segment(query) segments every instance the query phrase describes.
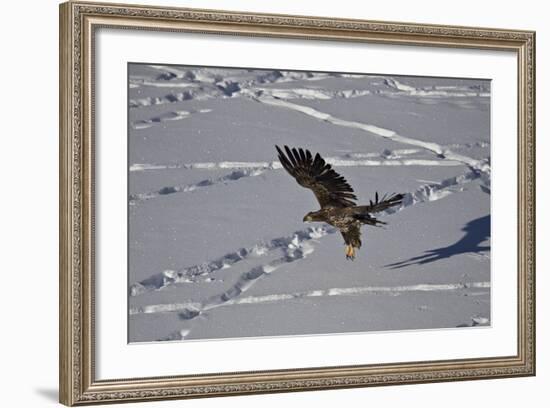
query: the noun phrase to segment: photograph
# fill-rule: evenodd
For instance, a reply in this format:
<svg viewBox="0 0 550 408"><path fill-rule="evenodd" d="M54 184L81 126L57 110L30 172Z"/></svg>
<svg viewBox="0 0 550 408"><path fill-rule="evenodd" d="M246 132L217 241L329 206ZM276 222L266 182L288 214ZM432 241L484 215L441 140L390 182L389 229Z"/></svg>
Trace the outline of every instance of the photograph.
<svg viewBox="0 0 550 408"><path fill-rule="evenodd" d="M300 71L281 68L172 65L143 62L127 62L128 287L128 343L189 341L415 330L482 330L491 325L491 79L393 75L385 73Z"/></svg>
<svg viewBox="0 0 550 408"><path fill-rule="evenodd" d="M395 386L416 390L424 384L507 378L507 383L537 374L536 286L536 28L496 17L490 6L453 20L443 6L439 19L420 8L409 19L396 8L357 9L266 10L182 7L166 5L91 3L77 0L59 4L59 186L58 311L59 401L66 406L312 391Z"/></svg>

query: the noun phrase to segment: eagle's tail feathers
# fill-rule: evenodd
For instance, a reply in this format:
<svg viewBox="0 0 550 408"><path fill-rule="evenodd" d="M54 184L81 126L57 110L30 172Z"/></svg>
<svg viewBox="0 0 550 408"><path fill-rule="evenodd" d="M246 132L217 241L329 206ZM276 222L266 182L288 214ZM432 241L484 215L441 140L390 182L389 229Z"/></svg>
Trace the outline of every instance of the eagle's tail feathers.
<svg viewBox="0 0 550 408"><path fill-rule="evenodd" d="M375 226L377 226L386 225L387 223L376 218L371 216L369 213L365 212L354 215L354 218L361 222L361 223L370 225Z"/></svg>
<svg viewBox="0 0 550 408"><path fill-rule="evenodd" d="M391 207L396 206L401 204L404 196L403 194L394 194L396 193L390 195L386 194L380 198L377 191L375 194L375 201L369 200L369 205L361 206L357 206L358 211L362 213L364 212L371 213L379 212Z"/></svg>

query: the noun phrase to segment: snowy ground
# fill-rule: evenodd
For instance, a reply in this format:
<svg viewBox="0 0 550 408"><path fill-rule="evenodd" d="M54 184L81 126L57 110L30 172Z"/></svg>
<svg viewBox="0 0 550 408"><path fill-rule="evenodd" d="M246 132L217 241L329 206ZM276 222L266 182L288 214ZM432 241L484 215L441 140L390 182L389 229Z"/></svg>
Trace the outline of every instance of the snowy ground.
<svg viewBox="0 0 550 408"><path fill-rule="evenodd" d="M129 338L131 342L460 327L490 325L490 81L475 80L203 68L130 64L129 73ZM407 193L403 205L381 217L389 224L386 228L363 227L363 245L355 262L345 260L343 238L327 224L303 224L303 215L319 207L312 193L299 186L278 164L274 144L307 148L324 156L353 186L360 202L368 202L376 191Z"/></svg>

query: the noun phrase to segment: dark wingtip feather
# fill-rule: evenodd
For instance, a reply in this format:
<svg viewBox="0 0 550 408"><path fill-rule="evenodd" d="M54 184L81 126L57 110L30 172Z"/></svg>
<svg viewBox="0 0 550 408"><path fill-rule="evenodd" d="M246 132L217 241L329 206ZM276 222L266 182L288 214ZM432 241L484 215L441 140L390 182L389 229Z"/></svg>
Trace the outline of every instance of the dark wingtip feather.
<svg viewBox="0 0 550 408"><path fill-rule="evenodd" d="M284 147L288 158L294 167L295 165L296 167L297 163L294 157L293 152L294 149L291 150L286 144Z"/></svg>
<svg viewBox="0 0 550 408"><path fill-rule="evenodd" d="M357 200L353 189L345 179L332 168L331 164L327 163L319 153L312 154L310 150L300 147L291 147L284 145L284 151L277 145L275 145L281 164L289 174L295 178L298 183L304 187L311 189L315 194L322 206L327 205L353 206L356 204L351 200ZM330 198L329 202L324 202Z"/></svg>
<svg viewBox="0 0 550 408"><path fill-rule="evenodd" d="M298 150L296 148L292 148L291 150L295 160L296 160L297 163L301 162L300 161L300 156Z"/></svg>
<svg viewBox="0 0 550 408"><path fill-rule="evenodd" d="M299 156L301 163L305 163L306 161L306 156L304 150L301 148L298 149Z"/></svg>

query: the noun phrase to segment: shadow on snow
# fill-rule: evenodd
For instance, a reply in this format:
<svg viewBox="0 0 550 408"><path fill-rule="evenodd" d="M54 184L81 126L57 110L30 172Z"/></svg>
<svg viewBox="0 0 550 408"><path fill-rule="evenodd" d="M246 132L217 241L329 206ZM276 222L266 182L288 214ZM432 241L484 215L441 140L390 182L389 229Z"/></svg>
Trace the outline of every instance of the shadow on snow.
<svg viewBox="0 0 550 408"><path fill-rule="evenodd" d="M465 235L452 245L433 249L426 251L421 255L416 256L406 260L386 265L384 266L392 269L396 269L413 265L422 265L448 258L456 255L468 253L478 253L490 251L490 245L481 245L481 243L490 238L490 214L468 222L462 230L465 231Z"/></svg>

